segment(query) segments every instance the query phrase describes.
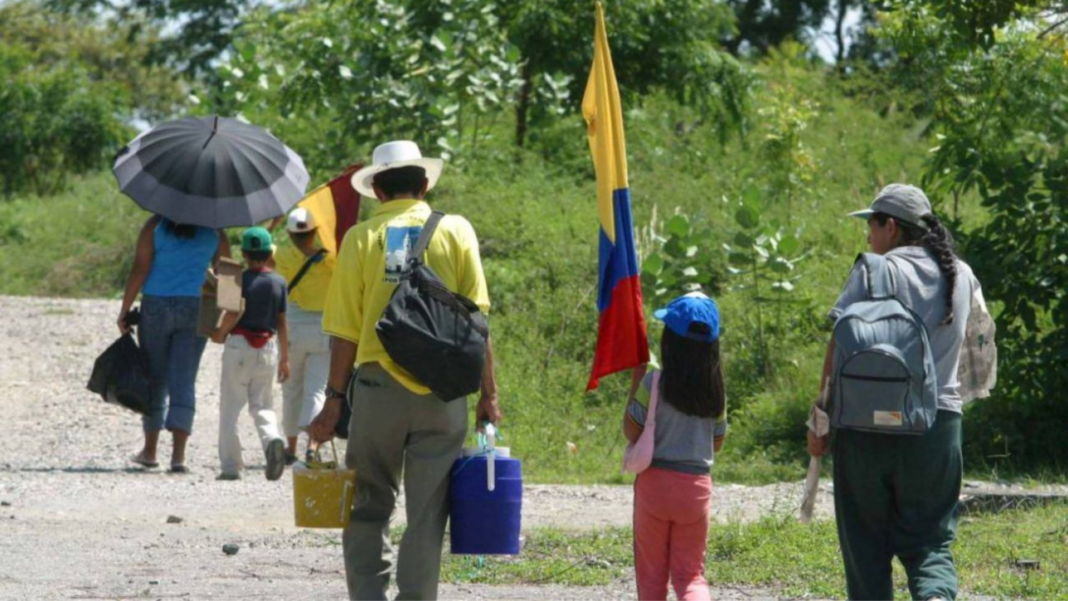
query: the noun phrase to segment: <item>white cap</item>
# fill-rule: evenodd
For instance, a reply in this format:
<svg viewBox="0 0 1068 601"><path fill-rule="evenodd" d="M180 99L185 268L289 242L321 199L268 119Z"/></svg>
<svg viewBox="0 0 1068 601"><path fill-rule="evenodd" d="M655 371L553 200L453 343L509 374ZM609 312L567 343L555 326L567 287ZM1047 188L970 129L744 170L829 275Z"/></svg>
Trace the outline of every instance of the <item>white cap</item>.
<svg viewBox="0 0 1068 601"><path fill-rule="evenodd" d="M286 229L290 233L304 233L312 231L317 227L317 225L311 212L304 208L298 207L289 213Z"/></svg>

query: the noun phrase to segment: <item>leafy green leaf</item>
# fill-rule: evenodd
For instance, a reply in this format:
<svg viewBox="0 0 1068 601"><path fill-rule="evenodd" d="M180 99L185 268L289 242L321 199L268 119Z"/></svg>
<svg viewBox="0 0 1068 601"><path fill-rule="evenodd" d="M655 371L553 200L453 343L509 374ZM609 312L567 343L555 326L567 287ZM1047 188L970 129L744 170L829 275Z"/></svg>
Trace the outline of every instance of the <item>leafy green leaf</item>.
<svg viewBox="0 0 1068 601"><path fill-rule="evenodd" d="M689 220L682 214L676 215L665 225L665 231L674 236L680 237L684 237L688 235L690 230Z"/></svg>
<svg viewBox="0 0 1068 601"><path fill-rule="evenodd" d="M794 257L801 250L801 244L797 237L791 234L787 234L778 242L778 251L784 256L788 258Z"/></svg>
<svg viewBox="0 0 1068 601"><path fill-rule="evenodd" d="M735 219L738 224L745 229L752 230L759 226L760 222L760 215L757 209L748 205L744 205L735 212Z"/></svg>
<svg viewBox="0 0 1068 601"><path fill-rule="evenodd" d="M664 264L663 260L658 254L654 253L646 257L642 265L642 272L653 275L658 275L663 268Z"/></svg>

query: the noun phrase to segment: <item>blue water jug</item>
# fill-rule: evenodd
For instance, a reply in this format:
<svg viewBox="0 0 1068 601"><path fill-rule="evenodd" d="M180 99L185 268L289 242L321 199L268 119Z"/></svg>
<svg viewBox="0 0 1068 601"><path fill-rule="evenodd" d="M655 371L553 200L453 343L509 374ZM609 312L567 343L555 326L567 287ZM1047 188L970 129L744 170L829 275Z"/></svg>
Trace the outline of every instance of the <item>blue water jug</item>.
<svg viewBox="0 0 1068 601"><path fill-rule="evenodd" d="M493 491L488 485L489 455L458 458L452 467L450 489L450 524L451 552L455 554L478 555L502 554L515 555L520 552L520 538L522 491L521 461L508 457L493 455Z"/></svg>

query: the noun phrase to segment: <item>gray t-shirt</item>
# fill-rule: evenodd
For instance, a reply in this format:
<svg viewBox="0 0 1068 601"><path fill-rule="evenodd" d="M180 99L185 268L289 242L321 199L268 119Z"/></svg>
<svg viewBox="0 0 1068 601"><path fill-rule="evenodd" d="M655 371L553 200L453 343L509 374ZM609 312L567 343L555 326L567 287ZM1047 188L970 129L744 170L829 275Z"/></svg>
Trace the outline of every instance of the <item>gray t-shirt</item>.
<svg viewBox="0 0 1068 601"><path fill-rule="evenodd" d="M920 317L926 326L935 363L938 388L938 409L960 413L962 405L957 376L961 349L970 310L971 288L974 276L970 267L958 259L956 264L957 274L953 300L954 321L950 324L942 324L945 314L945 281L932 254L925 248L918 246L902 246L886 253L895 285L895 296ZM842 292L829 314L835 321L850 304L867 299L866 269L861 261L854 266Z"/></svg>
<svg viewBox="0 0 1068 601"><path fill-rule="evenodd" d="M726 407L719 418L703 418L685 414L677 410L661 396L658 400L652 466L693 474L709 474L714 461L714 440L725 437L727 428ZM650 371L644 378L635 396L628 403L627 414L640 425L644 425L651 393L654 372Z"/></svg>
<svg viewBox="0 0 1068 601"><path fill-rule="evenodd" d="M242 292L245 302L245 311L235 327L258 332L269 332L273 333L277 330L278 314L286 312L287 304L287 283L281 276L271 271L259 271L245 270L242 275Z"/></svg>

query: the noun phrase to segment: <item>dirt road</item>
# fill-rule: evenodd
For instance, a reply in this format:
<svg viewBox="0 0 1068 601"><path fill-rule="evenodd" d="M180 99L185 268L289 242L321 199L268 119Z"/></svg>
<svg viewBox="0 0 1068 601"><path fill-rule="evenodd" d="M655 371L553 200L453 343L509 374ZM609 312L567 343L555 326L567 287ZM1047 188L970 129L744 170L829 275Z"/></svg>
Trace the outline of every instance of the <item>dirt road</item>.
<svg viewBox="0 0 1068 601"><path fill-rule="evenodd" d="M105 404L83 389L94 359L114 336L117 302L0 297L0 421L6 428L0 439L0 598L236 598L260 596L342 598L345 594L338 532L300 530L293 526L290 481L268 482L262 477L263 458L255 443L250 419L241 422L246 462L253 468L243 481L215 482L221 347L209 344L198 380L198 415L187 462L193 473L181 476L132 468L126 459L137 449L141 438L139 420L131 413ZM525 493L524 529L548 526L583 529L630 523L631 493L627 487L531 485ZM716 520L749 520L765 512L790 510L797 499L797 484L756 488L727 485L716 487ZM632 597L632 583L623 581L607 589L571 589L549 586L443 586L442 594L454 598ZM242 547L237 555L225 556L220 549L228 542ZM165 446L160 458L165 466L170 456ZM727 589L720 597L738 596L740 592ZM826 516L830 507L824 501L819 511Z"/></svg>
<svg viewBox="0 0 1068 601"><path fill-rule="evenodd" d="M116 336L114 324L119 302L0 297L0 446L0 598L235 598L269 596L296 598L344 598L345 592L338 532L295 529L289 477L273 484L262 477L263 462L249 418L241 421L246 463L253 467L243 481L215 482L221 347L209 344L198 380L198 415L189 450L190 475L177 476L131 468L127 460L141 442L140 422L134 414L101 402L84 389L94 358ZM525 490L523 528L552 527L583 529L629 524L632 494L628 487L531 485ZM713 504L715 521L748 521L770 513L793 513L799 500L800 483L754 487L717 484ZM633 582L626 577L610 587L599 589L544 586L443 586L442 595L452 598L632 598ZM767 595L769 591L714 590L718 599ZM817 507L817 518L832 516L831 495L824 493ZM241 545L238 555L224 556L221 547L229 542ZM165 445L160 458L165 466L170 457Z"/></svg>

